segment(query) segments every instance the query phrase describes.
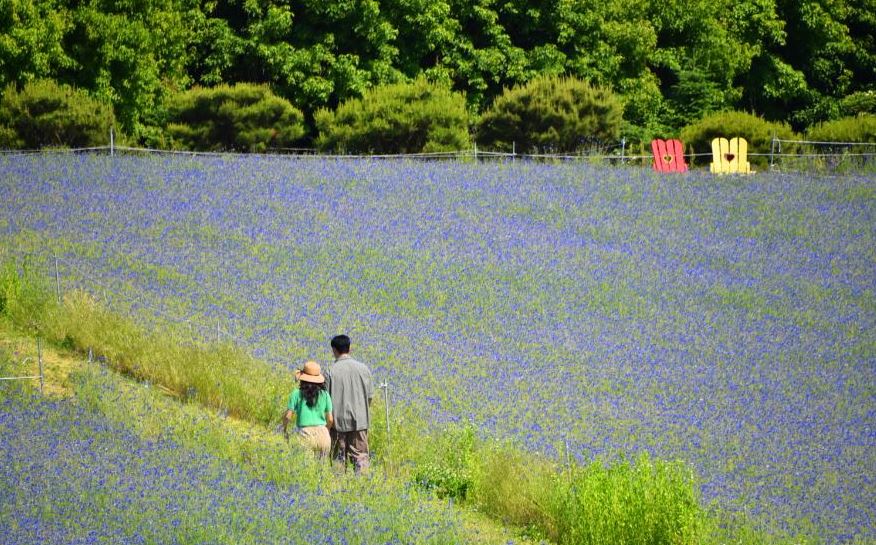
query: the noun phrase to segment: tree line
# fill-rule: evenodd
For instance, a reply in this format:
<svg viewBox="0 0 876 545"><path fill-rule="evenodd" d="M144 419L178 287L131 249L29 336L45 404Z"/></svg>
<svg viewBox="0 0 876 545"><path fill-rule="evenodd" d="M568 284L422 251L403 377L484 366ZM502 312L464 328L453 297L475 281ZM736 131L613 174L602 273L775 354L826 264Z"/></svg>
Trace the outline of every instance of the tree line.
<svg viewBox="0 0 876 545"><path fill-rule="evenodd" d="M618 95L623 107L620 131L632 141L671 134L709 114L727 110L743 110L801 130L821 122L876 109L876 0L566 0L39 0L10 0L0 3L0 86L6 94L20 92L27 83L47 80L75 88L101 104L110 105L120 130L133 142L157 146L168 140L168 127L179 124L179 104L188 90L246 83L261 84L294 108L293 119L300 117L304 130L291 132L284 141L313 146L321 136L317 126L326 114L378 87L423 79L461 94L470 119L479 119L507 90L546 76L569 76Z"/></svg>

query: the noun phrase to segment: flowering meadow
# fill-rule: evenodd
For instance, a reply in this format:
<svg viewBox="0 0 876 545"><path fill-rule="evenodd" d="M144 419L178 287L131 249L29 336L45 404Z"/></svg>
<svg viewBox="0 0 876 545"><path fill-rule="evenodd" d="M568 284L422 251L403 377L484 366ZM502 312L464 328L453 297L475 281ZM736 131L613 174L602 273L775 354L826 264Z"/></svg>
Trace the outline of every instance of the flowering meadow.
<svg viewBox="0 0 876 545"><path fill-rule="evenodd" d="M378 381L389 381L397 414L416 414L435 429L453 422L472 423L482 436L517 442L526 449L581 462L643 453L689 463L703 481L703 497L722 509L745 514L771 528L816 535L829 544L874 540L876 431L876 181L871 177L826 177L780 174L720 178L701 172L669 177L638 169L607 169L579 164L483 163L241 156L116 156L50 154L0 158L0 243L12 254L57 255L61 288L83 287L148 323L179 322L197 337L232 339L263 359L292 369L306 358L329 362L328 338L341 331L352 336L354 354L371 366Z"/></svg>
<svg viewBox="0 0 876 545"><path fill-rule="evenodd" d="M292 483L280 485L255 478L233 463L179 444L164 435L145 440L122 422L109 419L70 400L44 400L23 393L9 395L8 383L0 389L0 458L3 462L3 476L0 483L0 544L176 544L189 543L262 544L269 543L350 544L391 543L443 544L459 542L459 528L447 508L401 492L395 501L356 501L339 494L333 495L314 485L322 477L306 459L298 464L299 474L290 478ZM138 412L126 407L129 419Z"/></svg>

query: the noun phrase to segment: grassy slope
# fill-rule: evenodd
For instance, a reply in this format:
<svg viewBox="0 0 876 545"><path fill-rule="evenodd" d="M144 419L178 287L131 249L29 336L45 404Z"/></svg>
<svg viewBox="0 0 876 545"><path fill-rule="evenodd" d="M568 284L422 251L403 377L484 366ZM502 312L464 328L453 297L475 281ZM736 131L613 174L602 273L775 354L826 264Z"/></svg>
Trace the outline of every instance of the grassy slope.
<svg viewBox="0 0 876 545"><path fill-rule="evenodd" d="M286 481L294 472L284 470L283 464L272 458L280 451L290 463L297 464L296 453L286 449L281 437L265 426L232 417L220 417L210 408L198 403L184 403L176 392L160 384L148 388L134 378L120 374L96 363L88 364L82 354L54 343L42 343L45 395L55 397L76 397L113 419L130 423L138 435L153 438L170 429L174 439L192 448L203 450L241 465L258 478L276 482ZM535 543L515 530L499 524L494 520L472 509L457 506L455 512L466 529L465 542L475 544L506 543L510 540L522 544ZM0 349L12 353L14 361L24 364L15 367L23 375L38 375L37 340L13 328L6 320L0 319ZM329 493L348 494L357 484L335 479L326 483ZM110 404L100 392L113 389L114 399ZM140 416L134 419L128 418L132 409ZM34 388L39 388L39 380L30 382Z"/></svg>
<svg viewBox="0 0 876 545"><path fill-rule="evenodd" d="M12 347L16 361L35 353L34 340L15 331L39 332L50 341L45 352L49 392L74 395L116 421L130 424L145 437L169 432L176 441L241 465L254 477L283 484L290 483L300 456L292 456L280 437L272 433L291 383L289 373L274 369L230 345L205 346L183 341L171 331L145 331L128 318L109 311L84 292L69 292L58 305L43 279L8 264L0 268L0 294L8 321L0 333ZM683 464L645 458L612 465L566 466L508 445L477 440L471 430L448 429L423 437L416 418L393 415L395 437L422 436L420 441L393 441L391 464L377 463L378 480L324 479L329 491L352 498L384 494L388 502L413 481L446 495L464 500L456 511L471 535L465 538L470 543L503 542L515 534L545 537L562 544L600 543L696 545L714 543L802 543L806 540L769 536L702 507L695 478ZM379 417L373 425L374 449L379 459L386 444ZM105 365L92 365L77 374L90 347ZM23 372L35 372L35 361L30 361ZM217 418L216 412L231 414L232 418ZM138 408L132 419L130 407Z"/></svg>

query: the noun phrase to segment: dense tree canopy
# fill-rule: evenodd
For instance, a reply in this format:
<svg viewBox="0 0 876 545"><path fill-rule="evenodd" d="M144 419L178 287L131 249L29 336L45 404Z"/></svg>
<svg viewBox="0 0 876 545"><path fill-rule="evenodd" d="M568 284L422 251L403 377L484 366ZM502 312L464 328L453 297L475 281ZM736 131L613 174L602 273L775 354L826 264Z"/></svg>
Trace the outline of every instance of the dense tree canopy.
<svg viewBox="0 0 876 545"><path fill-rule="evenodd" d="M106 0L0 0L0 87L46 78L73 86L112 106L122 129L133 138L148 142L166 119L166 98L192 87L246 82L263 83L303 111L313 137L313 112L333 107L378 85L412 80L421 75L464 93L472 115L485 111L504 90L544 75L569 75L613 90L624 98L624 134L635 139L669 134L711 112L729 109L749 110L770 120L787 120L797 129L844 115L842 98L876 91L876 0L592 0Z"/></svg>

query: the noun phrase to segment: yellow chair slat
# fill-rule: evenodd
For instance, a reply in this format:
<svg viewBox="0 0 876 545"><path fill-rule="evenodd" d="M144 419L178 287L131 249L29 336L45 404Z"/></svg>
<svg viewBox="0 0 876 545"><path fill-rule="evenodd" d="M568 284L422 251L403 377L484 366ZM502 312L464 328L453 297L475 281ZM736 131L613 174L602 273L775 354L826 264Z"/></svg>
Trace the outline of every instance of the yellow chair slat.
<svg viewBox="0 0 876 545"><path fill-rule="evenodd" d="M744 138L735 137L729 140L725 138L721 137L712 140L712 146L713 160L710 166L710 171L717 174L727 174L752 173L750 163L747 158L748 144Z"/></svg>

